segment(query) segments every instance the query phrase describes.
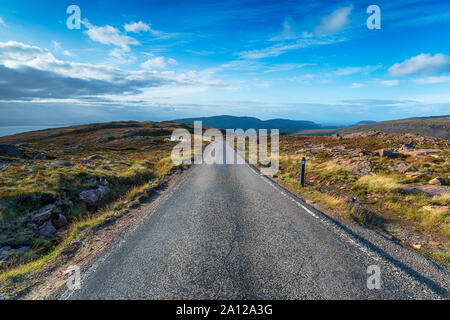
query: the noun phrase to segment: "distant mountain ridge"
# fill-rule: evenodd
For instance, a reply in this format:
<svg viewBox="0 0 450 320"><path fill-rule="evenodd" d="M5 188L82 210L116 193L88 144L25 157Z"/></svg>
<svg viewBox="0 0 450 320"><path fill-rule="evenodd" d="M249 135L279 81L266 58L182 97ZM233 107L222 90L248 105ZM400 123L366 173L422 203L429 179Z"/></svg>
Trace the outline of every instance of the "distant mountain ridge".
<svg viewBox="0 0 450 320"><path fill-rule="evenodd" d="M223 115L221 116L203 117L178 119L173 121L189 124L193 124L196 121L202 121L202 125L206 127L210 127L222 129L241 129L245 130L253 128L254 129L279 129L284 132L289 131L312 129L320 129L324 127L311 121L299 120L275 119L263 120L253 117L241 117L235 116Z"/></svg>
<svg viewBox="0 0 450 320"><path fill-rule="evenodd" d="M355 124L355 125L359 125L372 124L377 122L378 121L367 120L363 120L365 121L360 121Z"/></svg>
<svg viewBox="0 0 450 320"><path fill-rule="evenodd" d="M352 126L353 127L348 127L337 130L337 132L343 134L357 132L370 131L374 130L389 133L410 133L425 136L430 136L448 139L450 139L450 115L444 116L419 117L395 120L385 121L368 124Z"/></svg>

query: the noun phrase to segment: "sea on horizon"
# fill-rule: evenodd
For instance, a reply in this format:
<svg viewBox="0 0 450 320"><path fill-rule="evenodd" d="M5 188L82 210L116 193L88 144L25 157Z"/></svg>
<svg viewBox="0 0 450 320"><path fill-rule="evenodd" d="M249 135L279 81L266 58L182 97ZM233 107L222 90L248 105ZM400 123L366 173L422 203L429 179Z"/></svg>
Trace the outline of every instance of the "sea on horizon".
<svg viewBox="0 0 450 320"><path fill-rule="evenodd" d="M46 125L48 126L0 126L0 137L2 137L16 134L21 133L40 130L55 128L62 127L63 125L52 126Z"/></svg>

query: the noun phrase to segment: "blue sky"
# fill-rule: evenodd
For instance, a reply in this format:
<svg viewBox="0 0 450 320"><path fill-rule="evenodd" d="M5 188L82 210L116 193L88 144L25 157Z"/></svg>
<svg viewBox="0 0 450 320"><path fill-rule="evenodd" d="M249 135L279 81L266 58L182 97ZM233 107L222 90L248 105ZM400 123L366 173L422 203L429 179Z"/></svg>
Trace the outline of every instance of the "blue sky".
<svg viewBox="0 0 450 320"><path fill-rule="evenodd" d="M442 1L213 1L74 1L43 1L3 0L0 4L0 125L73 123L118 120L160 120L224 114L255 116L262 119L277 118L302 119L325 123L351 123L362 120L379 120L450 114L450 3ZM368 6L374 4L381 8L381 30L369 30L366 25ZM81 30L69 30L66 25L68 6L75 4L81 9Z"/></svg>

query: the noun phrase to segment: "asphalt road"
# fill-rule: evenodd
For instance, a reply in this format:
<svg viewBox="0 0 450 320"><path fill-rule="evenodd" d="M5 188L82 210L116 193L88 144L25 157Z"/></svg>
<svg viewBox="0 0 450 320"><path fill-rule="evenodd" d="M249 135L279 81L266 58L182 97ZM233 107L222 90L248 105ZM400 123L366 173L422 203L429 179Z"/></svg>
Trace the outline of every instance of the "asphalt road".
<svg viewBox="0 0 450 320"><path fill-rule="evenodd" d="M57 298L64 299L433 299L445 297L448 286L449 272L418 254L399 246L379 233L351 224L341 224L308 207L301 201L247 165L203 164L195 166L162 197L144 219L119 243L109 250L94 263L81 271L81 290L61 292ZM381 288L369 290L367 286L367 267L377 264L381 273ZM233 156L233 150L227 145L227 157ZM214 156L223 157L223 151Z"/></svg>

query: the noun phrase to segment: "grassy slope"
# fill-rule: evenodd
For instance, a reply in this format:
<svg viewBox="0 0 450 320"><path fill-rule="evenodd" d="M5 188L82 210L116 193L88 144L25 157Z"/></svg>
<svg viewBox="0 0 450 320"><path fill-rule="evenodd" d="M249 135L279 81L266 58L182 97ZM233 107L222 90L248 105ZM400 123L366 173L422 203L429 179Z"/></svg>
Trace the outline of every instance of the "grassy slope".
<svg viewBox="0 0 450 320"><path fill-rule="evenodd" d="M379 122L368 124L358 125L345 128L327 129L317 129L303 130L295 132L289 132L290 134L298 136L308 136L312 135L317 136L325 136L337 134L346 134L359 132L376 131L387 133L410 133L424 136L437 137L446 139L450 139L450 116L444 116L440 117L414 118Z"/></svg>
<svg viewBox="0 0 450 320"><path fill-rule="evenodd" d="M174 167L169 157L174 143L166 140L175 128L180 128L180 124L171 122L160 123L144 122L113 122L39 131L0 138L1 144L18 144L25 143L30 146L18 147L25 156L24 160L0 154L0 165L4 167L0 173L0 247L8 246L13 248L27 247L31 248L23 255L12 252L10 258L14 265L35 260L47 255L59 244L64 242L66 237L73 237L79 228L97 221L96 211L125 196L124 202L138 196L149 180L155 183ZM49 204L56 204L53 214L60 213L73 203L73 209L65 214L72 228L52 237L42 236L39 231L39 225L23 221L35 210ZM109 195L95 207L88 207L79 197L79 191L94 189L100 185L107 185L110 190ZM48 160L33 160L34 155L44 152ZM57 161L71 162L68 166L58 164ZM91 155L99 155L97 159L87 160ZM192 126L182 125L190 130Z"/></svg>
<svg viewBox="0 0 450 320"><path fill-rule="evenodd" d="M438 137L448 139L450 139L450 116L445 116L443 117L438 117L416 118L396 120L379 122L372 124L351 127L338 130L339 133L344 134L349 133L375 130L387 133L409 133L427 136Z"/></svg>

